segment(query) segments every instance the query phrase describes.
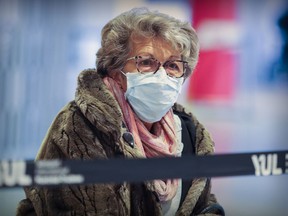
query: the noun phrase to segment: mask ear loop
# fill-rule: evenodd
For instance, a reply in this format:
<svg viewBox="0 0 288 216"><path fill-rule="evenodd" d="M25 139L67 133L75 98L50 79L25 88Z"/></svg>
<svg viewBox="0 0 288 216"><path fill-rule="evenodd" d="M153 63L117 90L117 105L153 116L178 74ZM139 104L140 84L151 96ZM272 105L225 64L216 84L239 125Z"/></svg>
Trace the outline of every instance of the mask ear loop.
<svg viewBox="0 0 288 216"><path fill-rule="evenodd" d="M127 77L125 72L121 71L123 70L121 68L120 71L125 77Z"/></svg>

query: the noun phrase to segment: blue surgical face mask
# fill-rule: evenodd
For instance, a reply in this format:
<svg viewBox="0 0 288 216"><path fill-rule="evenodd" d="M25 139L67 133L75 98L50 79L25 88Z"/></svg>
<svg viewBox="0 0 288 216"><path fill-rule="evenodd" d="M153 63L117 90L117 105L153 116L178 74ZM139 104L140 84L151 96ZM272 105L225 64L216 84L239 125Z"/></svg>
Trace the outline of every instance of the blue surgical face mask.
<svg viewBox="0 0 288 216"><path fill-rule="evenodd" d="M132 108L139 118L145 122L151 123L159 121L169 110L173 105L176 101L181 90L184 78L175 78L167 76L166 71L161 67L156 73L152 72L138 73L130 73L128 72L124 74L127 79L127 90L125 96Z"/></svg>

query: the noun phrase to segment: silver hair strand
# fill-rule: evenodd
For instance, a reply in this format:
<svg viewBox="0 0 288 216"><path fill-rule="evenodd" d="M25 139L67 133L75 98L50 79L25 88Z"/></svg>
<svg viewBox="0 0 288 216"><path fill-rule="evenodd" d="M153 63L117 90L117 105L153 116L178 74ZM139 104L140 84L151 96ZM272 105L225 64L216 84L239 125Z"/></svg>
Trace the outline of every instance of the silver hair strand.
<svg viewBox="0 0 288 216"><path fill-rule="evenodd" d="M131 10L123 13L113 19L104 26L101 33L102 39L101 46L96 55L97 56L96 63L98 72L104 76L110 71L116 69L123 67L125 61L128 57L131 46L131 37L136 36L140 36L148 38L152 38L156 37L164 40L171 44L173 48L177 50L181 53L183 60L188 61L188 70L185 76L188 77L194 69L198 61L199 49L199 42L195 31L189 22L184 22L165 14L154 11L150 11L146 8L135 8Z"/></svg>

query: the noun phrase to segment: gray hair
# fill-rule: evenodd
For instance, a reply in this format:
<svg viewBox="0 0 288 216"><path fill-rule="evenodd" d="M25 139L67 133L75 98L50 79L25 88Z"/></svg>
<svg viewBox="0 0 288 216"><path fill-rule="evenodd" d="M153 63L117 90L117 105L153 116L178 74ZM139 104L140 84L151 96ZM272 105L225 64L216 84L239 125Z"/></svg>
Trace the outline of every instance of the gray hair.
<svg viewBox="0 0 288 216"><path fill-rule="evenodd" d="M96 55L97 57L96 62L98 73L104 76L111 70L118 69L123 67L129 54L131 47L131 37L134 35L150 38L156 37L164 40L171 44L173 48L180 52L182 59L188 62L188 70L184 77L188 77L192 72L197 64L199 52L199 45L198 38L195 31L188 22L183 22L173 17L154 11L152 12L145 8L135 8L127 12L124 12L107 23L103 28L101 34L102 37L101 46Z"/></svg>

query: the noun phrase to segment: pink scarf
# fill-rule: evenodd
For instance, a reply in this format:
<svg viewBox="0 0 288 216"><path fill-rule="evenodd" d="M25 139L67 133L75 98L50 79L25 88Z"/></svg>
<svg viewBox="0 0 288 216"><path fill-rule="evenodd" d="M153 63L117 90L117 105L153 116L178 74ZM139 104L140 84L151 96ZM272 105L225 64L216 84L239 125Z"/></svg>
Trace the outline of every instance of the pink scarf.
<svg viewBox="0 0 288 216"><path fill-rule="evenodd" d="M176 156L177 145L175 129L175 124L172 109L169 111L167 113L160 121L153 124L153 130L154 134L151 133L133 111L129 104L126 100L123 91L116 81L109 77L104 77L103 81L114 96L118 103L121 109L123 114L124 120L130 132L132 133L137 147L140 151L143 157L152 158L150 157ZM177 191L178 185L178 180L174 179L170 180L154 180L155 187L160 201L167 201L172 199L175 195Z"/></svg>

